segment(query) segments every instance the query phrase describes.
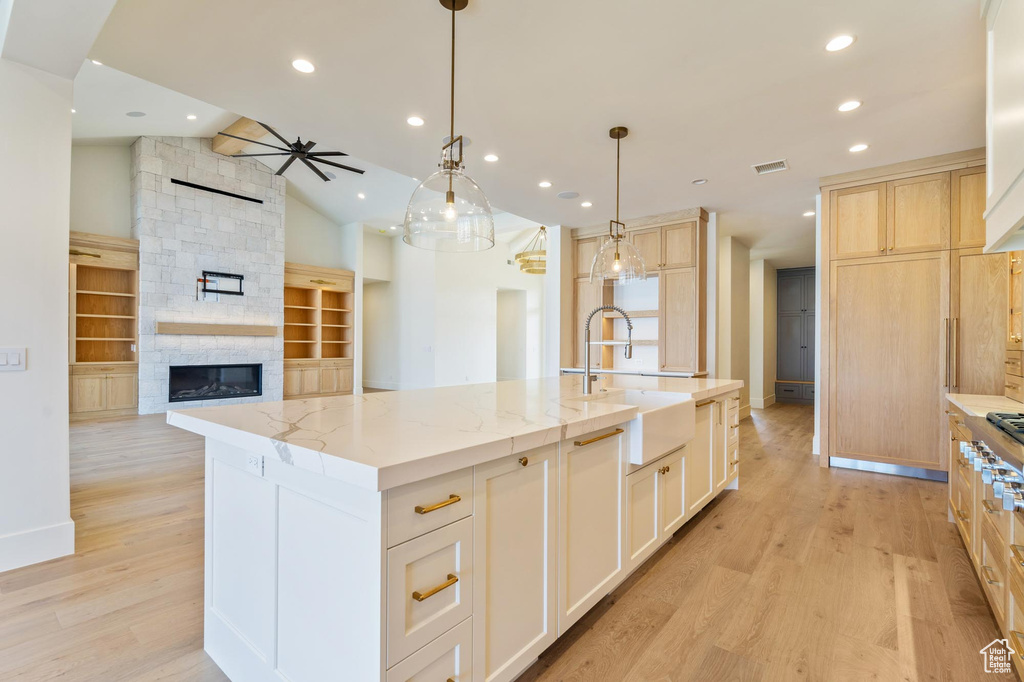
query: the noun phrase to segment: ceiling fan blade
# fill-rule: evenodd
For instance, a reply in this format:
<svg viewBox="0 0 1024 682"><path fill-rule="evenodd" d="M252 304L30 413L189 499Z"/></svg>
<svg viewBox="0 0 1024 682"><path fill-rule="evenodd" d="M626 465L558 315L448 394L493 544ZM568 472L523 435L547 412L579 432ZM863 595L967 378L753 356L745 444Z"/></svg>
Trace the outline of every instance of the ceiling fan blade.
<svg viewBox="0 0 1024 682"><path fill-rule="evenodd" d="M315 158L308 159L308 161L314 161L318 163L322 163L330 166L342 169L359 174L363 174L366 172L364 170L340 164L323 159L314 157Z"/></svg>
<svg viewBox="0 0 1024 682"><path fill-rule="evenodd" d="M286 160L284 164L279 168L275 175L282 175L289 167L293 163L297 157L293 154L290 158Z"/></svg>
<svg viewBox="0 0 1024 682"><path fill-rule="evenodd" d="M259 157L290 155L293 153L291 152L275 152L273 153L245 154L236 154L230 155L234 158Z"/></svg>
<svg viewBox="0 0 1024 682"><path fill-rule="evenodd" d="M336 151L329 151L325 152L312 152L307 155L309 156L348 156L348 154L344 152Z"/></svg>
<svg viewBox="0 0 1024 682"><path fill-rule="evenodd" d="M222 131L217 134L235 139L236 139L255 144L277 149L284 152L291 153L292 150L265 143L259 141L253 140L228 133Z"/></svg>
<svg viewBox="0 0 1024 682"><path fill-rule="evenodd" d="M316 142L311 141L307 141L304 146L303 145L302 151L307 152L311 149L316 145Z"/></svg>
<svg viewBox="0 0 1024 682"><path fill-rule="evenodd" d="M266 130L289 148L293 148L293 145L284 138L268 125L262 122L258 122L260 126L261 126Z"/></svg>
<svg viewBox="0 0 1024 682"><path fill-rule="evenodd" d="M301 159L303 163L317 174L322 180L326 182L330 181L330 178L317 168L308 160L303 158Z"/></svg>

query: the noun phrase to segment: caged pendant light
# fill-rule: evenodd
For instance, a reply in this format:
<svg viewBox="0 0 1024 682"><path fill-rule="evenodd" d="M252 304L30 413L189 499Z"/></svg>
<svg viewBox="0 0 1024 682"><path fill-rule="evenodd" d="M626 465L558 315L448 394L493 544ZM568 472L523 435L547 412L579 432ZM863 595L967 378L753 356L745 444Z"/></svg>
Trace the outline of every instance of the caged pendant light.
<svg viewBox="0 0 1024 682"><path fill-rule="evenodd" d="M456 44L455 40L456 12L465 8L470 0L440 0L440 4L451 11L451 99L450 134L442 149L441 169L428 177L415 190L409 202L405 216L403 241L415 247L438 251L461 252L484 251L494 246L494 221L489 201L481 189L463 170L463 137L454 134Z"/></svg>
<svg viewBox="0 0 1024 682"><path fill-rule="evenodd" d="M628 135L628 129L620 125L609 130L609 136L616 141L616 215L614 220L610 220L609 235L594 258L591 270L590 281L611 281L616 284L625 285L646 279L646 265L634 245L624 237L623 231L625 226L619 219L620 149L621 139Z"/></svg>

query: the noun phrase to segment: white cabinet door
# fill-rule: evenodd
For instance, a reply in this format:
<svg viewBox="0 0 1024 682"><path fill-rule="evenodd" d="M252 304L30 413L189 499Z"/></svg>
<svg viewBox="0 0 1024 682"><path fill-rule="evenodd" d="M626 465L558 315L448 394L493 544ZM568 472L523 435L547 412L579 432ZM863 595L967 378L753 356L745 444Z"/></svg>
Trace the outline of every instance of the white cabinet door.
<svg viewBox="0 0 1024 682"><path fill-rule="evenodd" d="M626 570L630 571L641 563L659 547L658 499L658 465L652 464L627 475L627 514L626 523L625 558Z"/></svg>
<svg viewBox="0 0 1024 682"><path fill-rule="evenodd" d="M688 512L685 495L685 463L688 445L660 459L656 465L658 473L659 520L658 525L660 542L664 542L677 530L682 526L687 517Z"/></svg>
<svg viewBox="0 0 1024 682"><path fill-rule="evenodd" d="M559 482L559 605L558 628L560 636L618 583L623 566L622 546L626 456L624 435L618 427L585 435L561 444L558 472Z"/></svg>
<svg viewBox="0 0 1024 682"><path fill-rule="evenodd" d="M730 430L727 417L729 403L725 400L719 400L712 406L714 409L713 414L715 421L713 427L713 444L712 442L714 480L716 493L724 489L729 481L729 473L727 445Z"/></svg>
<svg viewBox="0 0 1024 682"><path fill-rule="evenodd" d="M689 517L699 511L714 495L712 464L713 452L715 441L715 431L717 427L716 400L702 400L697 403L695 418L696 424L695 436L688 446L689 451L685 461L686 473L685 477L686 493L686 501Z"/></svg>
<svg viewBox="0 0 1024 682"><path fill-rule="evenodd" d="M474 679L493 682L512 680L556 639L557 623L557 445L553 444L475 467L473 638Z"/></svg>

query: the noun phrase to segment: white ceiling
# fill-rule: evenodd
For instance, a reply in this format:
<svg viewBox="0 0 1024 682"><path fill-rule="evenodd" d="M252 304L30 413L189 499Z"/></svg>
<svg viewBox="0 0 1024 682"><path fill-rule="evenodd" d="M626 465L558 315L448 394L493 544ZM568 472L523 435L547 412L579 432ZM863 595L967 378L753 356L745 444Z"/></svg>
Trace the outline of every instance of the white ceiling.
<svg viewBox="0 0 1024 682"><path fill-rule="evenodd" d="M237 119L238 115L112 68L106 64L96 65L87 59L75 79L73 134L74 144L129 144L140 135L212 137ZM383 229L389 237L401 233L388 228L402 222L405 209L418 181L359 159L348 157L337 161L365 170L363 176L336 169L323 169L336 174L336 178L327 184L299 164L293 165L286 175L290 193L338 223L364 223L373 233ZM532 222L496 208L495 215L496 231L511 232L538 226ZM279 158L256 158L275 171L282 162ZM252 153L267 152L265 148L253 144L246 151ZM281 127L280 132L288 139L295 137L294 132ZM147 113L145 117L128 117L128 111ZM276 145L276 140L268 134L263 139ZM316 150L329 150L329 145L318 144ZM196 120L187 120L189 114L196 115Z"/></svg>
<svg viewBox="0 0 1024 682"><path fill-rule="evenodd" d="M813 219L800 216L813 206L819 176L984 145L984 34L976 0L779 0L775 2L624 2L608 0L475 0L460 14L457 131L473 138L467 168L497 206L548 224L579 225L599 223L611 217L614 200L614 145L606 134L611 125L627 125L632 133L622 144L622 216L628 218L702 205L719 214L719 226L780 267L813 263ZM261 0L119 0L91 55L118 69L318 141L407 176L422 177L437 165L439 141L447 132L448 16L436 0L411 0L400 4L370 0L294 0L286 4ZM790 171L758 178L749 166L781 158L789 159ZM839 32L856 34L858 41L844 52L826 53L824 43ZM299 56L314 62L315 74L298 74L289 64ZM835 106L848 99L863 99L862 109L841 115ZM872 145L868 151L852 155L846 148L860 141ZM561 190L579 191L579 201L555 199ZM413 113L427 120L420 129L404 123ZM489 151L502 157L495 165L480 160ZM702 176L711 181L700 188L689 182ZM595 202L591 210L578 206L583 198ZM551 180L551 189L538 189L538 181Z"/></svg>

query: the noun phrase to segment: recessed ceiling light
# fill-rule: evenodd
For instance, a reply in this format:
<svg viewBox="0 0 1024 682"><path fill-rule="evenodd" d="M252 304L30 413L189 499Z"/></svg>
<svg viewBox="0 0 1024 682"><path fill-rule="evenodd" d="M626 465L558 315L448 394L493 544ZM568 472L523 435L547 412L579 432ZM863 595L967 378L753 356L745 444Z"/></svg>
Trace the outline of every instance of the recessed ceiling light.
<svg viewBox="0 0 1024 682"><path fill-rule="evenodd" d="M854 43L856 39L854 36L848 35L839 35L830 40L826 45L826 50L830 52L834 52L842 50L848 47Z"/></svg>
<svg viewBox="0 0 1024 682"><path fill-rule="evenodd" d="M424 121L421 117L417 116L411 116L407 119L407 123L412 126L417 127L424 125Z"/></svg>
<svg viewBox="0 0 1024 682"><path fill-rule="evenodd" d="M588 208L592 206L592 202L588 201L585 201L581 203L581 207Z"/></svg>
<svg viewBox="0 0 1024 682"><path fill-rule="evenodd" d="M709 181L705 178L700 178L692 181L693 186L694 185L703 185L707 183Z"/></svg>
<svg viewBox="0 0 1024 682"><path fill-rule="evenodd" d="M357 194L357 195L359 199L364 199L366 198L364 193L361 192Z"/></svg>
<svg viewBox="0 0 1024 682"><path fill-rule="evenodd" d="M136 111L131 111L126 113L126 116L131 117L142 117L146 116L146 112Z"/></svg>
<svg viewBox="0 0 1024 682"><path fill-rule="evenodd" d="M815 211L807 211L803 213L804 218L805 217L811 217L816 215Z"/></svg>
<svg viewBox="0 0 1024 682"><path fill-rule="evenodd" d="M564 191L557 194L557 197L561 199L574 199L579 197L579 193L574 191Z"/></svg>
<svg viewBox="0 0 1024 682"><path fill-rule="evenodd" d="M103 65L102 62L98 61L99 60L92 59L91 61L93 65L101 66Z"/></svg>
<svg viewBox="0 0 1024 682"><path fill-rule="evenodd" d="M868 145L863 143L852 145L849 149L850 152L860 152L868 149Z"/></svg>
<svg viewBox="0 0 1024 682"><path fill-rule="evenodd" d="M538 186L542 188L548 188L552 186L552 183L548 181L541 181Z"/></svg>
<svg viewBox="0 0 1024 682"><path fill-rule="evenodd" d="M497 155L493 154L488 154L484 156L484 160L487 162L493 163L498 161L499 157Z"/></svg>
<svg viewBox="0 0 1024 682"><path fill-rule="evenodd" d="M393 230L397 230L397 226L395 225L393 225L389 227L391 228L389 229Z"/></svg>
<svg viewBox="0 0 1024 682"><path fill-rule="evenodd" d="M196 120L197 118L197 116L193 114L190 114L186 116L187 120Z"/></svg>
<svg viewBox="0 0 1024 682"><path fill-rule="evenodd" d="M842 103L838 108L838 111L843 112L848 112L854 110L858 108L862 105L862 102L855 100L851 100Z"/></svg>
<svg viewBox="0 0 1024 682"><path fill-rule="evenodd" d="M295 59L292 63L293 68L302 73L311 73L315 71L315 68L313 64L307 60L303 59Z"/></svg>
<svg viewBox="0 0 1024 682"><path fill-rule="evenodd" d="M71 113L76 113L76 109L72 108L71 111Z"/></svg>

